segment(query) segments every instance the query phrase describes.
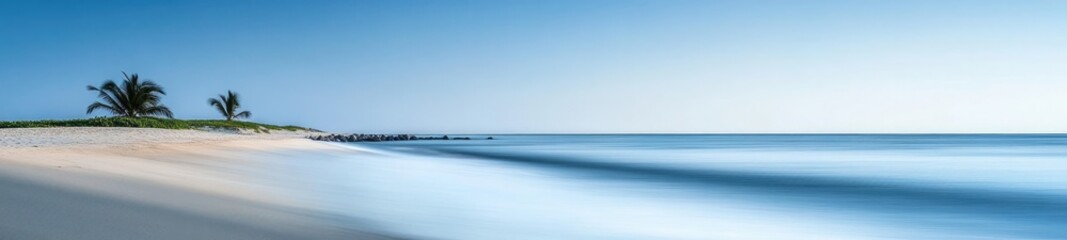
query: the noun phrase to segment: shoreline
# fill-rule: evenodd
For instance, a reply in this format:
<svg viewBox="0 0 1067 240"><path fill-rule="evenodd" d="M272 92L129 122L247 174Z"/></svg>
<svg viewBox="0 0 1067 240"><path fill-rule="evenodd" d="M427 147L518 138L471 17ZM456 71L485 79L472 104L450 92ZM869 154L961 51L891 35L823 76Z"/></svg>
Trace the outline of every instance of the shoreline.
<svg viewBox="0 0 1067 240"><path fill-rule="evenodd" d="M330 221L297 196L286 196L268 183L272 181L285 181L284 176L264 174L266 161L278 161L270 156L290 151L311 151L341 154L359 154L356 150L305 139L309 132L295 132L264 134L239 134L204 131L128 128L50 128L0 129L0 187L5 193L0 202L0 238L95 239L382 239L389 238Z"/></svg>

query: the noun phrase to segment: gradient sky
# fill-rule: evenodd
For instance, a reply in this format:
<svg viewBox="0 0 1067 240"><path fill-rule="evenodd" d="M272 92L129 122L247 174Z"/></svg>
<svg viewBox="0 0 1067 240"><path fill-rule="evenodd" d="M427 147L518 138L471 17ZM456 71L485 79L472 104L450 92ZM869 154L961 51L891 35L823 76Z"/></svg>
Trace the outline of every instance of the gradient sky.
<svg viewBox="0 0 1067 240"><path fill-rule="evenodd" d="M163 85L169 93L163 100L181 118L218 118L205 99L230 89L240 92L255 121L309 126L328 130L384 133L631 132L1067 132L1067 1L530 1L3 1L0 10L0 120L85 118L85 107L96 98L84 86L122 77L120 71L134 72Z"/></svg>

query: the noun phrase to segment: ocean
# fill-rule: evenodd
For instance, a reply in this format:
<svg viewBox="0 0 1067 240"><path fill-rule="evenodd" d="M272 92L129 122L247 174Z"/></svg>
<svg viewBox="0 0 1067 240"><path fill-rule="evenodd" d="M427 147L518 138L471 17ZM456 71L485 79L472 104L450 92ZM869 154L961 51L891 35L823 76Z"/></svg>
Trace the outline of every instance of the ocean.
<svg viewBox="0 0 1067 240"><path fill-rule="evenodd" d="M790 135L786 134L732 135L492 135L496 140L343 143L370 153L346 156L302 154L299 163L289 164L286 169L306 180L299 186L308 198L337 219L386 233L416 239L1067 239L1067 135L1039 134L890 134ZM487 136L468 135L478 140Z"/></svg>

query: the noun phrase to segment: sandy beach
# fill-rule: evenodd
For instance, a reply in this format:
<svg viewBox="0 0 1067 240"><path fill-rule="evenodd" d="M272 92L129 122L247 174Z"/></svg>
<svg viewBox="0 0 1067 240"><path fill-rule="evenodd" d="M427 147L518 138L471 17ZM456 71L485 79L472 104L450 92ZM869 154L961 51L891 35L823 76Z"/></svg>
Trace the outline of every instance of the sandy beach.
<svg viewBox="0 0 1067 240"><path fill-rule="evenodd" d="M284 176L264 174L256 170L268 156L289 151L312 151L352 154L354 150L304 139L308 132L276 131L270 134L241 134L192 130L141 129L129 128L29 128L25 129L0 129L0 197L0 239L381 239L386 237L366 233L352 227L333 223L296 197L280 193L270 182L285 181Z"/></svg>

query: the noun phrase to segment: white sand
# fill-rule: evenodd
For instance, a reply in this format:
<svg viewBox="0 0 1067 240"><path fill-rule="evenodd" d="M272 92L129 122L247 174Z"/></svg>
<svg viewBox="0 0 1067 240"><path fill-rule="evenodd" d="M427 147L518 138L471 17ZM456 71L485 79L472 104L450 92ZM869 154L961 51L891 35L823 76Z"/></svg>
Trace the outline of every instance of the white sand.
<svg viewBox="0 0 1067 240"><path fill-rule="evenodd" d="M302 139L312 133L280 131L269 134L239 134L189 130L114 128L35 128L31 129L0 129L0 218L0 239L361 239L382 237L359 232L355 229L326 221L297 197L279 195L268 182L285 180L283 176L256 173L257 166L276 159L263 159L283 151L315 151L354 154L349 148Z"/></svg>
<svg viewBox="0 0 1067 240"><path fill-rule="evenodd" d="M72 127L70 128L34 128L0 129L0 148L8 149L12 148L43 147L57 146L65 148L74 147L82 148L91 147L110 147L130 145L148 145L178 143L203 143L238 140L295 139L319 133L284 131L274 131L269 134L240 134L195 130L180 130L133 128L106 128L84 127Z"/></svg>

